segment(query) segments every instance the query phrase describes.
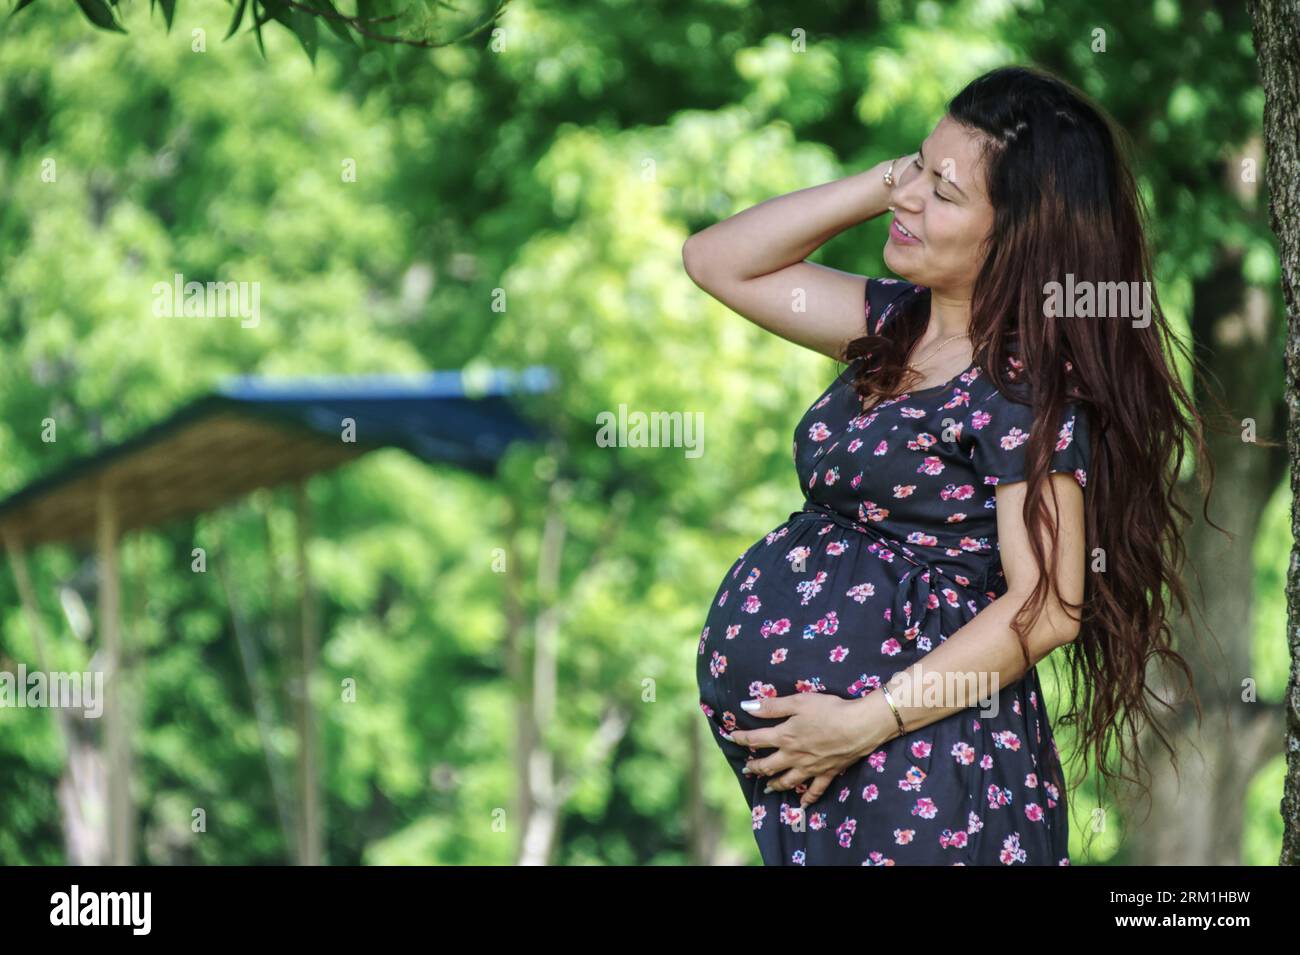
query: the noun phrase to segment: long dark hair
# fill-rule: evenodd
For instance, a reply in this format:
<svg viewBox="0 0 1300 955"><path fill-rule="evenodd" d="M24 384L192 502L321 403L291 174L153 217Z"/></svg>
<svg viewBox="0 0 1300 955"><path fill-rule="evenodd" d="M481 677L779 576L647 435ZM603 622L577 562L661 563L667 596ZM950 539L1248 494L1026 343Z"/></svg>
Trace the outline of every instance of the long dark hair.
<svg viewBox="0 0 1300 955"><path fill-rule="evenodd" d="M1139 735L1150 724L1177 765L1176 755L1156 723L1148 697L1168 707L1147 682L1147 667L1156 660L1182 670L1194 699L1192 670L1173 646L1170 613L1189 609L1181 573L1186 556L1181 525L1191 516L1179 503L1176 487L1187 449L1194 449L1200 489L1207 503L1215 473L1204 444L1202 420L1177 371L1179 357L1198 373L1186 347L1172 332L1159 305L1145 235L1147 216L1117 129L1094 103L1066 82L1039 70L1009 66L979 76L949 102L951 119L982 134L988 193L995 217L973 293L970 333L975 362L1001 392L1034 408L1034 425L1026 450L1029 467L1025 519L1041 579L1013 625L1028 661L1027 634L1045 605L1048 589L1081 621L1079 636L1066 649L1070 663L1070 707L1059 722L1076 727L1076 745L1082 756L1081 781L1094 755L1103 790L1114 780L1110 757L1112 741L1118 747L1118 777L1142 784L1124 772L1126 761L1140 774L1144 770ZM1092 455L1085 494L1087 559L1103 549L1105 573L1087 573L1083 605L1065 602L1056 584L1055 556L1047 568L1040 535L1052 522L1042 494L1066 401L1080 402L1089 416ZM867 334L848 343L844 360L863 359L853 380L863 399L897 396L910 376L905 360L927 324L929 294L905 295L886 335ZM1143 328L1117 318L1066 318L1044 306L1048 282L1067 284L1067 273L1078 283L1149 283L1150 323Z"/></svg>

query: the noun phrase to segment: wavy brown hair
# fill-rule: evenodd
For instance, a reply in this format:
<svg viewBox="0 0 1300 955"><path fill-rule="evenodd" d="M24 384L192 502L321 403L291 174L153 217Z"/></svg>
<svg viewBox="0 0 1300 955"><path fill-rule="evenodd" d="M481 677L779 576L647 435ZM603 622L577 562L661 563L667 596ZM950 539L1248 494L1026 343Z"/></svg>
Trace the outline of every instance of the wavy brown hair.
<svg viewBox="0 0 1300 955"><path fill-rule="evenodd" d="M1005 395L1033 408L1024 517L1041 579L1013 623L1028 665L1028 633L1046 603L1048 589L1081 622L1077 639L1066 647L1070 669L1070 706L1059 722L1074 726L1084 779L1093 755L1104 789L1119 778L1140 784L1143 764L1139 735L1150 724L1177 766L1176 755L1154 717L1152 701L1173 709L1150 687L1146 672L1153 661L1183 672L1194 700L1192 670L1173 646L1171 614L1189 609L1182 573L1186 556L1181 527L1191 516L1179 503L1176 487L1189 448L1193 451L1207 519L1209 498L1215 476L1203 437L1204 423L1177 372L1179 359L1200 374L1187 348L1171 330L1158 302L1145 233L1147 216L1117 129L1099 108L1065 81L1035 69L1008 66L978 77L947 104L949 117L980 135L994 221L973 292L970 331L974 362ZM1104 553L1105 573L1087 573L1083 604L1065 602L1056 581L1056 553L1048 568L1040 534L1053 523L1043 493L1059 423L1070 400L1081 404L1088 416L1092 455L1085 492L1086 554ZM905 360L929 321L929 291L903 297L886 335L867 334L848 343L844 360L864 359L853 380L864 400L897 396L913 378ZM1139 329L1127 318L1069 318L1045 307L1048 282L1066 284L1068 276L1095 283L1149 283L1150 323Z"/></svg>

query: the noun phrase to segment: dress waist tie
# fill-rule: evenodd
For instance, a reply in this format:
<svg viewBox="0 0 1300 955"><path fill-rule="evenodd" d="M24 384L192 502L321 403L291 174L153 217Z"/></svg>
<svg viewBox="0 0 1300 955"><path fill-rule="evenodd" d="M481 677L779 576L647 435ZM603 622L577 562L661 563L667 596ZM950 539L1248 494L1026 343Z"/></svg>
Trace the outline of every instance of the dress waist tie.
<svg viewBox="0 0 1300 955"><path fill-rule="evenodd" d="M884 550L901 558L911 565L898 582L890 612L890 634L901 642L912 640L920 633L925 619L931 609L930 605L933 582L932 573L944 577L948 577L940 568L914 555L905 545L863 522L849 518L833 508L817 502L807 502L802 509L791 513L790 518L824 518L870 537Z"/></svg>

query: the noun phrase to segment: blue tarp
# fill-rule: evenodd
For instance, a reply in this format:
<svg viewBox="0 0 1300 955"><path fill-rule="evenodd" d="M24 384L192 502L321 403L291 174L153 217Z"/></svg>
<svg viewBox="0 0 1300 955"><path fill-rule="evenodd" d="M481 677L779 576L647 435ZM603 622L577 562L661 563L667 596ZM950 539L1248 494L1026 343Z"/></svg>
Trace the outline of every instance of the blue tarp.
<svg viewBox="0 0 1300 955"><path fill-rule="evenodd" d="M450 463L477 473L492 474L508 443L540 437L534 427L514 411L509 396L547 391L553 383L548 369L533 367L518 373L488 371L480 379L454 371L435 372L416 377L374 376L297 379L234 378L215 394L216 402L306 428L332 440L339 440L344 419L354 421L356 443L374 447L397 446L428 462Z"/></svg>
<svg viewBox="0 0 1300 955"><path fill-rule="evenodd" d="M133 437L71 462L0 501L0 524L26 544L87 538L94 533L97 496L107 487L114 497L122 531L211 510L255 488L301 479L377 448L396 446L429 463L446 463L485 476L493 474L506 447L513 442L535 440L544 435L516 410L523 397L553 388L551 370L534 366L518 372L491 369L477 372L444 371L415 376L336 376L292 379L236 378Z"/></svg>

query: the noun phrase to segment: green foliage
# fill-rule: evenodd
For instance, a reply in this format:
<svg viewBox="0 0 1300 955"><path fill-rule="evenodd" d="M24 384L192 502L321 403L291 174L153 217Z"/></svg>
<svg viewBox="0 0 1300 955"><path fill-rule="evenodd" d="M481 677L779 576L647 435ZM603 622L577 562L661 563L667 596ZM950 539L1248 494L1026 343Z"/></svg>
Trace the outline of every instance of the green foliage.
<svg viewBox="0 0 1300 955"><path fill-rule="evenodd" d="M246 20L261 52L265 55L262 26L274 22L294 36L311 61L315 61L322 28L330 31L345 44L378 50L396 44L423 47L437 47L473 38L499 18L509 0L478 4L472 12L478 19L460 23L460 6L429 0L413 3L396 0L361 0L345 5L328 0L230 0L226 1L233 10L226 38L234 36ZM89 24L104 31L126 33L120 0L74 0ZM149 0L150 13L159 11L169 33L176 18L176 0ZM16 0L11 16L31 5L35 0Z"/></svg>

